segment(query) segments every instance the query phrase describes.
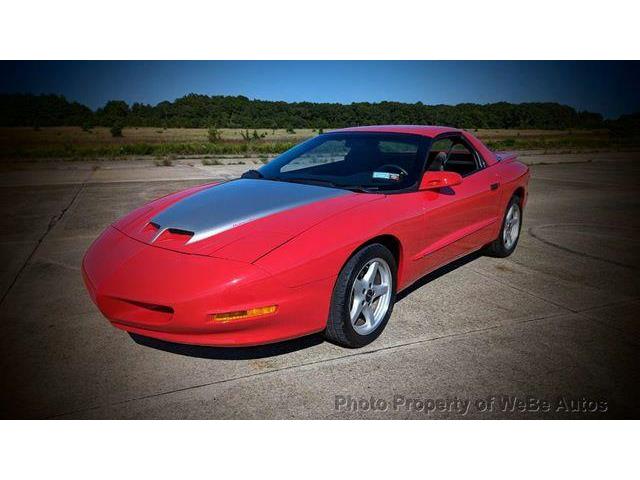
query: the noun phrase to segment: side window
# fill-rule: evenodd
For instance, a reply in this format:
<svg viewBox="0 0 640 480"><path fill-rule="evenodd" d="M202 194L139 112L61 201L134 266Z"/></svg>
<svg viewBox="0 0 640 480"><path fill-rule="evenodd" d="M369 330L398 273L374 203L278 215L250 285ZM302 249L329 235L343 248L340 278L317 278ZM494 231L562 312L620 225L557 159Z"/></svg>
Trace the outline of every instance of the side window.
<svg viewBox="0 0 640 480"><path fill-rule="evenodd" d="M444 170L456 172L463 176L473 173L479 169L479 166L475 152L467 146L466 142L456 138L455 140L445 164Z"/></svg>
<svg viewBox="0 0 640 480"><path fill-rule="evenodd" d="M435 141L432 145L430 155L434 155L440 152L448 153L452 146L454 142L449 138L444 138Z"/></svg>
<svg viewBox="0 0 640 480"><path fill-rule="evenodd" d="M444 139L439 139L433 142L429 154L427 164L427 170L434 171L439 171L443 170L448 155L453 145L453 141L449 138L442 138Z"/></svg>
<svg viewBox="0 0 640 480"><path fill-rule="evenodd" d="M452 153L460 153L469 154L470 156L471 153L467 147L467 146L462 143L455 143L452 149Z"/></svg>
<svg viewBox="0 0 640 480"><path fill-rule="evenodd" d="M350 149L344 140L330 140L321 144L280 168L280 172L286 172L305 169L318 166L336 162L343 161Z"/></svg>
<svg viewBox="0 0 640 480"><path fill-rule="evenodd" d="M462 139L458 137L447 137L435 141L432 145L429 155L427 170L434 171L449 171L459 173L462 177L473 173L481 168L475 151Z"/></svg>

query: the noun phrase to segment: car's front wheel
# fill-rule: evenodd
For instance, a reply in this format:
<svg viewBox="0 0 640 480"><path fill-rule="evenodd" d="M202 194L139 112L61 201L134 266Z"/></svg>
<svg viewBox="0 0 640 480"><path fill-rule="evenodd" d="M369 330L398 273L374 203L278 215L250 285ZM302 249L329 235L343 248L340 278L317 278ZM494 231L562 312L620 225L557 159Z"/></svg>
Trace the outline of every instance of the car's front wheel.
<svg viewBox="0 0 640 480"><path fill-rule="evenodd" d="M340 272L334 288L325 336L330 340L345 346L353 348L361 347L373 341L380 335L391 315L395 299L397 268L394 256L385 246L376 243L365 246L353 255Z"/></svg>

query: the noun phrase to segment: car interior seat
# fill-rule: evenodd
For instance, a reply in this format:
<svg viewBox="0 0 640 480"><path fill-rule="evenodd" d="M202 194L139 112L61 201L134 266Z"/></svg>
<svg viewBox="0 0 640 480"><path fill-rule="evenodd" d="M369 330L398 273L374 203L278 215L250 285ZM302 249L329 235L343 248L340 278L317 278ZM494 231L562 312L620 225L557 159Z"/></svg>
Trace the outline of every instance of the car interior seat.
<svg viewBox="0 0 640 480"><path fill-rule="evenodd" d="M445 152L439 152L434 158L427 170L430 171L443 171L444 169L444 165L447 159L447 153Z"/></svg>

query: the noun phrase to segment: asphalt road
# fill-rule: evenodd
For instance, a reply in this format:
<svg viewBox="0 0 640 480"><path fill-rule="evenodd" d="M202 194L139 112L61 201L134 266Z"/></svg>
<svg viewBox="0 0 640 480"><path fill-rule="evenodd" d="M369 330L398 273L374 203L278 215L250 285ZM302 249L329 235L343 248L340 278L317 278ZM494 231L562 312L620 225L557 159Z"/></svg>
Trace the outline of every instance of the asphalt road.
<svg viewBox="0 0 640 480"><path fill-rule="evenodd" d="M335 346L316 336L264 347L227 349L182 346L137 338L111 327L92 304L82 285L79 262L92 240L114 219L148 200L216 176L216 170L151 167L111 174L93 170L2 172L0 257L3 267L0 274L0 362L1 385L0 415L5 418L600 418L638 418L640 385L640 236L640 161L614 160L601 153L595 162L533 166L529 203L524 215L524 232L514 256L503 260L472 256L427 277L401 298L385 331L375 343L358 351Z"/></svg>

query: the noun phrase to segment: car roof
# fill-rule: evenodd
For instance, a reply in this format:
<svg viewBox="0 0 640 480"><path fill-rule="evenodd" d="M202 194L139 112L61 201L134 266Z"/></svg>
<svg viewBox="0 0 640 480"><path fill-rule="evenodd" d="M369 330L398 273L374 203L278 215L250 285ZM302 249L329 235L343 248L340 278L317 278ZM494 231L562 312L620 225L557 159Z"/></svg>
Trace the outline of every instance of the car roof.
<svg viewBox="0 0 640 480"><path fill-rule="evenodd" d="M399 133L419 135L432 138L444 133L457 132L461 132L461 130L455 128L443 126L411 125L380 125L376 126L366 126L343 128L345 129L332 130L332 132L365 132L388 133Z"/></svg>

